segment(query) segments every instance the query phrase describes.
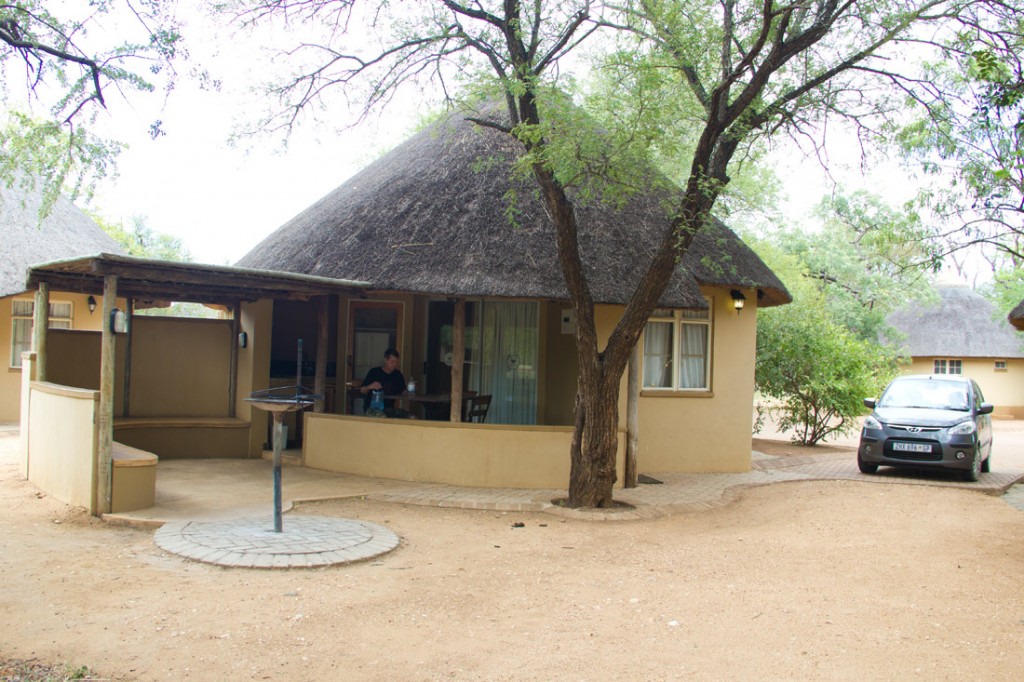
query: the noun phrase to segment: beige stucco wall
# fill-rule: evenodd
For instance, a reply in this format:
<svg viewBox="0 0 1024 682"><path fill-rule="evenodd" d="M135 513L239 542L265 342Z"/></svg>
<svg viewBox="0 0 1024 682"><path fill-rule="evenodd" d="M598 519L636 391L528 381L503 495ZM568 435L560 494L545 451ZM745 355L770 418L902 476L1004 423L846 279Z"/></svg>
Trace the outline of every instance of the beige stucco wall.
<svg viewBox="0 0 1024 682"><path fill-rule="evenodd" d="M173 417L182 416L227 416L229 409L230 346L234 341L231 320L170 318L134 316L132 326L130 416L144 417L151 416Z"/></svg>
<svg viewBox="0 0 1024 682"><path fill-rule="evenodd" d="M752 420L751 405L753 401L756 330L756 293L746 290L747 305L739 315L734 309L728 290L707 287L702 292L713 300L712 356L711 391L693 392L642 391L639 406L640 418L638 472L652 474L663 472L711 473L744 472L750 470ZM620 394L621 413L625 419L626 386L624 382Z"/></svg>
<svg viewBox="0 0 1024 682"><path fill-rule="evenodd" d="M532 427L491 425L455 425L444 423L306 415L304 462L311 467L377 477L499 487L565 487L568 481L572 412L577 380L577 366L574 336L561 333L561 304L542 304L541 346L545 356L539 418L549 424ZM756 293L747 290L747 307L737 315L727 289L708 287L703 291L713 302L711 391L701 392L644 392L641 397L639 472L748 472L750 465L756 319ZM598 306L595 312L600 342L604 343L619 320L623 309L619 306ZM625 448L627 377L623 376L620 393L619 481L620 485ZM412 305L407 306L403 338L407 339L413 324Z"/></svg>
<svg viewBox="0 0 1024 682"><path fill-rule="evenodd" d="M29 453L28 478L34 484L65 503L95 510L95 475L97 444L94 428L99 398L98 391L68 388L44 382L32 382L29 399L30 417L27 436Z"/></svg>
<svg viewBox="0 0 1024 682"><path fill-rule="evenodd" d="M963 374L975 380L980 386L986 400L995 406L994 417L1024 419L1024 359L982 358L953 358L963 361ZM902 367L903 374L932 374L934 366L934 358L913 358L912 364ZM995 370L995 360L1002 360L1006 362L1006 370Z"/></svg>
<svg viewBox="0 0 1024 682"><path fill-rule="evenodd" d="M4 354L0 367L0 422L18 422L20 413L20 397L21 369L10 367L12 320L12 299L33 300L33 292L0 298L0 351ZM74 329L99 330L101 322L100 308L90 315L87 304L87 295L51 292L50 300L54 302L72 302L72 324ZM124 302L119 300L118 304L123 310Z"/></svg>
<svg viewBox="0 0 1024 682"><path fill-rule="evenodd" d="M242 303L239 330L247 334L247 347L238 351L238 384L235 407L236 417L249 422L251 426L248 434L247 453L249 457L257 458L261 456L267 433L268 415L265 411L253 408L245 399L254 391L262 390L269 387L269 372L271 353L271 341L274 304L273 300L263 300L251 303Z"/></svg>
<svg viewBox="0 0 1024 682"><path fill-rule="evenodd" d="M353 416L307 414L305 424L304 460L307 467L366 476L411 481L444 483L476 487L543 488L566 489L569 475L569 451L572 427L510 426L382 419ZM621 486L625 434L620 431L617 470Z"/></svg>

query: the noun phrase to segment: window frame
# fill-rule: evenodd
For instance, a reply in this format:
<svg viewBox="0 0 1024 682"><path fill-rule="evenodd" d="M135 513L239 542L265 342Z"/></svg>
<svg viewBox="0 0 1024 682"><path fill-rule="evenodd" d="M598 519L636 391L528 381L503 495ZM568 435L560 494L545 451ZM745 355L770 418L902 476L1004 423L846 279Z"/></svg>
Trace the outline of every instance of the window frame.
<svg viewBox="0 0 1024 682"><path fill-rule="evenodd" d="M942 375L946 375L963 376L963 363L962 359L950 358L933 358L933 374Z"/></svg>
<svg viewBox="0 0 1024 682"><path fill-rule="evenodd" d="M9 369L22 369L21 353L31 349L34 325L35 299L16 298L11 300L11 326L9 356ZM73 302L60 300L49 300L48 323L48 329L73 329L74 307ZM19 335L16 329L20 326L27 325L27 343L17 343ZM23 307L27 304L28 312L18 311L18 307ZM60 309L66 305L66 315L59 314L65 311Z"/></svg>
<svg viewBox="0 0 1024 682"><path fill-rule="evenodd" d="M712 390L712 370L713 348L714 312L713 298L704 298L708 305L707 310L657 309L647 321L640 343L642 356L641 379L641 391L662 394L690 395L697 394L710 394ZM647 331L651 324L671 324L671 386L655 386L646 384L648 354L646 349ZM693 354L684 354L682 347L684 338L683 329L687 326L698 326L706 329L703 359L704 363L703 385L698 387L681 387L680 374L684 359L698 357Z"/></svg>

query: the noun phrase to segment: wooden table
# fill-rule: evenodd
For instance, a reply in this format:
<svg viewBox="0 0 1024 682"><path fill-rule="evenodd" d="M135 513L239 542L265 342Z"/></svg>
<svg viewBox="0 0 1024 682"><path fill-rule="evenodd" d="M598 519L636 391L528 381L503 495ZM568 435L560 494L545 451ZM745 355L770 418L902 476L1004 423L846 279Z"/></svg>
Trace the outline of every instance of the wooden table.
<svg viewBox="0 0 1024 682"><path fill-rule="evenodd" d="M430 420L448 420L450 416L451 393L437 393L433 394L417 394L385 395L383 399L404 402L410 406L414 404L420 404L423 411L423 418ZM463 394L462 401L467 402L472 399L473 395L467 395Z"/></svg>

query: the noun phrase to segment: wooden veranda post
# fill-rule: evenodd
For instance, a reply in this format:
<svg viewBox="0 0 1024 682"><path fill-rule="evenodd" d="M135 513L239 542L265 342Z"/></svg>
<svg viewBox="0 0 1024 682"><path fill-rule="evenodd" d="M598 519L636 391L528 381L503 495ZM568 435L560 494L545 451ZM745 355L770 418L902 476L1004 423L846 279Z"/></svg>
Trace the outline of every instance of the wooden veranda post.
<svg viewBox="0 0 1024 682"><path fill-rule="evenodd" d="M320 397L315 400L313 411L322 414L325 410L325 397L329 333L328 296L320 296L318 302L318 333L314 385L314 394Z"/></svg>
<svg viewBox="0 0 1024 682"><path fill-rule="evenodd" d="M228 396L228 417L235 418L237 409L236 404L237 399L238 379L239 339L241 307L240 302L234 301L231 308L232 317L231 322L229 365Z"/></svg>
<svg viewBox="0 0 1024 682"><path fill-rule="evenodd" d="M98 509L96 515L111 512L111 481L112 467L114 395L116 352L116 335L113 329L111 320L117 294L118 279L116 275L104 275L100 381L100 394L97 419L97 441L96 502Z"/></svg>
<svg viewBox="0 0 1024 682"><path fill-rule="evenodd" d="M639 422L640 364L640 350L638 342L634 347L629 359L628 368L627 401L627 437L624 470L624 487L629 488L637 487L638 481Z"/></svg>
<svg viewBox="0 0 1024 682"><path fill-rule="evenodd" d="M47 342L49 307L49 283L41 282L35 294L33 328L32 350L36 353L36 381L47 381Z"/></svg>
<svg viewBox="0 0 1024 682"><path fill-rule="evenodd" d="M454 313L453 330L453 346L451 376L451 401L450 422L462 422L463 369L465 354L465 300L461 298L456 300Z"/></svg>

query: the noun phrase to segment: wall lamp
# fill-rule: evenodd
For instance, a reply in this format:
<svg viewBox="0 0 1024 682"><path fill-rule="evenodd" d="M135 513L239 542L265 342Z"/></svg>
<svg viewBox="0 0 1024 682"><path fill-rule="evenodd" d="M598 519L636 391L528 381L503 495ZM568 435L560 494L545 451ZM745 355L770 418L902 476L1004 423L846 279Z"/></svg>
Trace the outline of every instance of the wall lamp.
<svg viewBox="0 0 1024 682"><path fill-rule="evenodd" d="M738 290L734 289L730 291L730 295L733 301L733 306L738 315L744 307L746 298L743 293Z"/></svg>
<svg viewBox="0 0 1024 682"><path fill-rule="evenodd" d="M87 305L90 315L94 312L97 306L97 302L94 296L90 295L87 299Z"/></svg>
<svg viewBox="0 0 1024 682"><path fill-rule="evenodd" d="M110 332L115 333L127 333L127 317L124 311L115 308L111 311L109 324Z"/></svg>

